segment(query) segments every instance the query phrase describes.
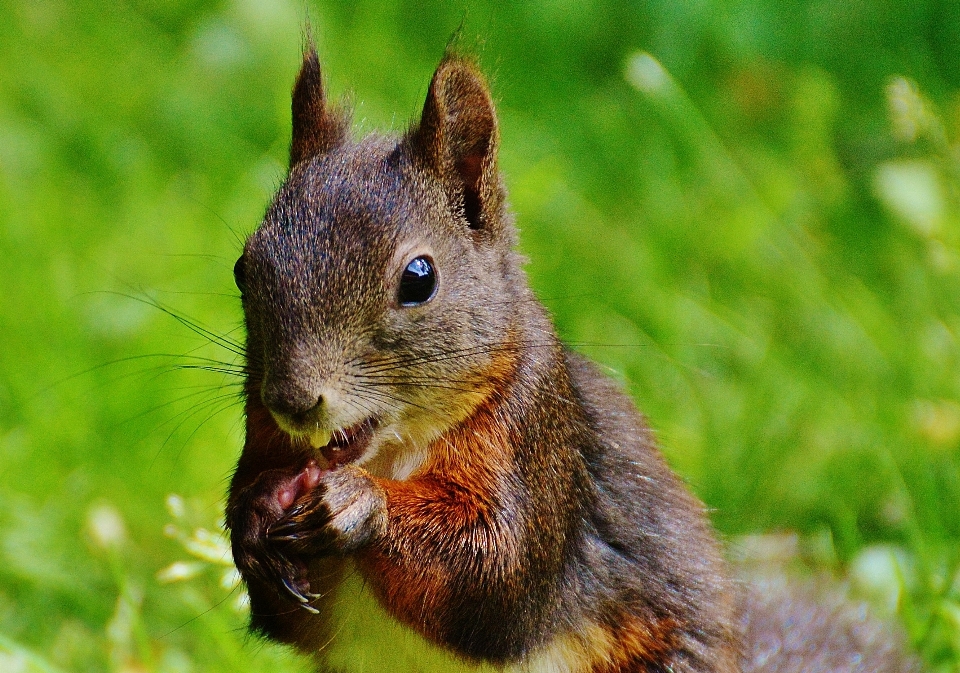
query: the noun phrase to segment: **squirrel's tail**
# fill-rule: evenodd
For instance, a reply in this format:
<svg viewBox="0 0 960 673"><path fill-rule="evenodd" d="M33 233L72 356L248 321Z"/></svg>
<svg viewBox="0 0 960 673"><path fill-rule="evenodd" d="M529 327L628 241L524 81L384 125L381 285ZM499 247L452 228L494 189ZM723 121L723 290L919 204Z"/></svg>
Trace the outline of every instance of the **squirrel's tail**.
<svg viewBox="0 0 960 673"><path fill-rule="evenodd" d="M871 616L865 606L848 600L834 588L827 588L814 582L792 582L782 577L751 577L745 592L743 611L744 649L743 673L920 673L922 669L918 661L904 651L902 635L893 625Z"/></svg>

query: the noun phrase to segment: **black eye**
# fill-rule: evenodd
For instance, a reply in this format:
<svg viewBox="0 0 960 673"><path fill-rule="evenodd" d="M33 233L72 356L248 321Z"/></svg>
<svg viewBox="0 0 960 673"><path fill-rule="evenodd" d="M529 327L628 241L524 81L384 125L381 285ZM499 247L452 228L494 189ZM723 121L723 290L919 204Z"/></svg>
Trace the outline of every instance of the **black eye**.
<svg viewBox="0 0 960 673"><path fill-rule="evenodd" d="M244 258L242 255L236 262L233 270L235 282L242 295L245 294L247 289L246 287L245 264Z"/></svg>
<svg viewBox="0 0 960 673"><path fill-rule="evenodd" d="M415 306L426 302L432 298L436 287L436 274L431 258L424 256L420 256L410 261L402 273L398 294L398 302L403 306Z"/></svg>

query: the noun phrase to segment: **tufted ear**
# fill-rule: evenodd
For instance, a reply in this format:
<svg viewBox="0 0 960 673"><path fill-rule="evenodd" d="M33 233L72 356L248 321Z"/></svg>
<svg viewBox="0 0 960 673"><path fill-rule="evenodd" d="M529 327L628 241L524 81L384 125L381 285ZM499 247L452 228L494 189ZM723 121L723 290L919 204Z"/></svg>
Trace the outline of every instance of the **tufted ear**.
<svg viewBox="0 0 960 673"><path fill-rule="evenodd" d="M318 56L314 46L310 44L304 53L303 62L292 92L292 138L290 152L290 168L314 155L330 151L345 141L349 128L349 118L341 111L328 109L323 88L321 72Z"/></svg>
<svg viewBox="0 0 960 673"><path fill-rule="evenodd" d="M409 139L415 154L423 165L441 179L447 189L453 203L462 208L471 229L483 229L497 219L500 196L497 171L498 125L492 99L484 78L470 61L448 53L438 67L431 82L419 124L411 131Z"/></svg>

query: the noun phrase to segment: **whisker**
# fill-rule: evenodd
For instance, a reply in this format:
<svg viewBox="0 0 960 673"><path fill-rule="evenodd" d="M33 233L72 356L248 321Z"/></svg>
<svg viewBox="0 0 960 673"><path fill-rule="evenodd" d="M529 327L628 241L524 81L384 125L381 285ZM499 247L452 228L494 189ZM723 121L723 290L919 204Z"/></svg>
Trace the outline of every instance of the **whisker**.
<svg viewBox="0 0 960 673"><path fill-rule="evenodd" d="M237 591L240 587L239 584L230 589L230 591L220 600L215 602L207 609L200 612L178 626L158 636L158 640L162 640L206 615L219 607Z"/></svg>
<svg viewBox="0 0 960 673"><path fill-rule="evenodd" d="M431 364L452 359L469 357L500 352L521 352L524 348L539 347L555 347L559 343L553 340L546 342L514 342L493 345L487 344L467 348L448 350L443 350L432 353L401 359L383 361L375 365L362 368L365 373L378 373L404 367L421 364Z"/></svg>
<svg viewBox="0 0 960 673"><path fill-rule="evenodd" d="M247 357L247 352L245 346L238 342L203 326L200 322L166 306L154 298L146 296L138 296L121 292L109 292L113 294L151 306L172 318L196 334L221 347L242 357Z"/></svg>
<svg viewBox="0 0 960 673"><path fill-rule="evenodd" d="M348 406L354 409L365 413L366 416L372 416L377 415L374 409L366 405L359 404L356 400L350 399L349 398L344 400L344 403Z"/></svg>
<svg viewBox="0 0 960 673"><path fill-rule="evenodd" d="M187 193L185 195L187 199L191 200L219 220L234 238L240 250L242 251L246 242L244 237L240 235L220 213L216 211L213 207L191 194ZM224 261L228 263L227 258L223 258L219 256L212 256Z"/></svg>
<svg viewBox="0 0 960 673"><path fill-rule="evenodd" d="M403 404L411 405L426 411L426 407L409 400L398 397L373 388L366 384L358 384L357 388L364 389L366 396L386 402L395 402L399 403L396 408L401 410Z"/></svg>
<svg viewBox="0 0 960 673"><path fill-rule="evenodd" d="M184 449L190 441L200 430L203 427L218 415L231 408L234 404L230 403L224 404L222 402L220 408L216 409L194 428L194 429L184 440L181 444L181 448L174 457L174 462L178 461Z"/></svg>
<svg viewBox="0 0 960 673"><path fill-rule="evenodd" d="M431 375L407 375L404 373L390 373L388 374L378 374L370 375L360 374L354 375L354 378L379 384L392 383L392 384L401 385L408 382L416 382L431 383L439 381L446 383L458 383L467 384L472 382L469 378L444 376L439 374L435 376Z"/></svg>
<svg viewBox="0 0 960 673"><path fill-rule="evenodd" d="M445 389L463 392L473 392L474 388L470 388L434 383L427 380L421 382L404 380L400 380L395 382L381 381L366 382L366 385L378 387L409 387L430 388Z"/></svg>
<svg viewBox="0 0 960 673"><path fill-rule="evenodd" d="M233 376L241 376L246 372L242 369L229 369L224 367L220 367L207 365L186 365L173 365L171 369L178 370L199 370L225 374Z"/></svg>
<svg viewBox="0 0 960 673"><path fill-rule="evenodd" d="M196 291L184 291L156 289L152 291L162 294L173 295L200 296L225 297L239 300L242 296L238 293L226 292Z"/></svg>
<svg viewBox="0 0 960 673"><path fill-rule="evenodd" d="M195 361L200 361L227 366L234 366L233 364L211 358L207 358L185 354L163 353L152 353L124 357L113 359L74 373L53 382L48 385L37 390L35 395L44 394L55 388L75 379L105 369L127 363L153 359L168 358L173 360L188 359ZM137 370L134 374L141 374L153 368Z"/></svg>
<svg viewBox="0 0 960 673"><path fill-rule="evenodd" d="M219 389L205 386L201 389L178 398L161 403L127 418L111 426L106 427L118 428L133 422L139 419L171 406L182 403L188 400ZM219 398L238 397L237 393L225 393ZM168 419L165 423L172 419Z"/></svg>
<svg viewBox="0 0 960 673"><path fill-rule="evenodd" d="M198 414L207 410L211 407L222 403L228 399L238 397L234 394L224 394L204 401L186 410L175 415L171 418L157 426L158 429L172 422L178 418L182 418L173 428L161 445L151 461L148 468L152 468L156 461L170 442L180 429L192 418ZM195 435L200 426L206 423L210 416L191 433L187 440ZM228 408L235 403L231 402L225 406L224 409ZM215 412L219 414L222 409Z"/></svg>

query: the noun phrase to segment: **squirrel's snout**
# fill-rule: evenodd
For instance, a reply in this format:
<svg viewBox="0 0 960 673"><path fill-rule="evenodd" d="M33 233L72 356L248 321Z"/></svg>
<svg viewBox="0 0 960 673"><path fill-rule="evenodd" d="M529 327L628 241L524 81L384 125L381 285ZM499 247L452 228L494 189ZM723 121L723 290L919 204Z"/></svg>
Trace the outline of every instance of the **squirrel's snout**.
<svg viewBox="0 0 960 673"><path fill-rule="evenodd" d="M288 424L294 428L306 427L315 423L319 412L324 403L324 398L288 381L274 379L264 383L261 392L262 401L275 417L280 416Z"/></svg>

